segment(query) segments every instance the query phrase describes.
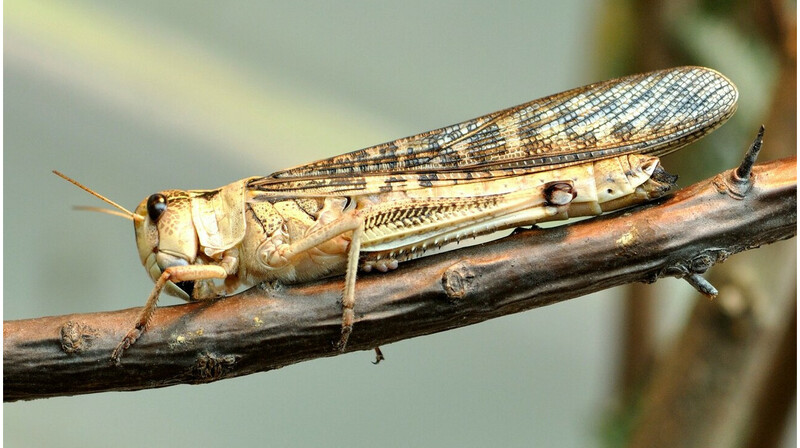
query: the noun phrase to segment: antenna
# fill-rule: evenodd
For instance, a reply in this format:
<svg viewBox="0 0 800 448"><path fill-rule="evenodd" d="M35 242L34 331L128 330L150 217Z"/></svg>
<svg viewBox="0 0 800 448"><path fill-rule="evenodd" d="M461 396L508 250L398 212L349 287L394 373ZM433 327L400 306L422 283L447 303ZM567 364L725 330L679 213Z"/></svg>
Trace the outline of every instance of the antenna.
<svg viewBox="0 0 800 448"><path fill-rule="evenodd" d="M95 207L77 207L81 209L101 212L124 217L136 221L142 221L144 218L131 212L125 208L85 186L73 179L56 170L52 170L53 173L94 196L109 204L121 211L121 213L110 210L94 208Z"/></svg>

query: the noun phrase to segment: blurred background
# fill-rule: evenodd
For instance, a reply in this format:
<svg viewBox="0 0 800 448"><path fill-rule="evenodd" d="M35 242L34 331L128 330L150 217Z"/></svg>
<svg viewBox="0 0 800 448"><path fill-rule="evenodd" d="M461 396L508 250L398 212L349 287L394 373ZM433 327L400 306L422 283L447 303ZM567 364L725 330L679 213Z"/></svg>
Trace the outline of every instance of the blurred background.
<svg viewBox="0 0 800 448"><path fill-rule="evenodd" d="M740 88L739 111L730 123L695 146L665 160L668 171L680 173L682 186L735 166L762 122L768 127L762 161L794 154L796 142L795 1L727 1L569 0L558 2L336 2L174 2L11 1L4 4L4 213L4 320L141 307L153 285L139 263L130 223L114 217L73 211L71 205L102 205L49 172L56 168L129 208L156 191L169 188L203 189L440 127L602 79L674 65L706 65L723 72ZM796 442L796 275L795 240L736 256L712 270L715 284L741 307L698 298L686 283L673 279L613 290L460 329L384 346L387 361L375 368L370 352L358 352L211 384L122 393L106 393L3 405L5 446L244 446L487 446L655 446L652 440L715 441L715 446L794 446ZM671 378L698 378L724 364L725 377L706 386L670 384ZM701 344L692 343L691 331L705 331ZM655 399L666 386L674 401ZM162 306L179 302L164 296Z"/></svg>

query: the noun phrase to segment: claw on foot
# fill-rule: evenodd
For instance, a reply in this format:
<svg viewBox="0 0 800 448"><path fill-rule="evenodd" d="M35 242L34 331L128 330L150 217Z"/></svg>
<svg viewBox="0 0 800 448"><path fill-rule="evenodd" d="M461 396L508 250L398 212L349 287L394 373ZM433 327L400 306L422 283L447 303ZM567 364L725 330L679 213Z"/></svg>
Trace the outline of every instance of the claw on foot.
<svg viewBox="0 0 800 448"><path fill-rule="evenodd" d="M112 353L111 358L115 365L119 365L121 362L121 357L125 350L131 346L132 341L126 336L117 346Z"/></svg>
<svg viewBox="0 0 800 448"><path fill-rule="evenodd" d="M119 365L124 351L131 347L142 334L144 330L139 328L137 327L129 331L119 344L117 346L112 353L111 358L115 365Z"/></svg>
<svg viewBox="0 0 800 448"><path fill-rule="evenodd" d="M380 348L381 347L375 347L374 349L376 357L375 361L372 363L375 365L379 364L381 361L385 359Z"/></svg>
<svg viewBox="0 0 800 448"><path fill-rule="evenodd" d="M352 332L352 325L347 325L342 327L340 339L336 345L336 349L341 352L345 350L349 337Z"/></svg>

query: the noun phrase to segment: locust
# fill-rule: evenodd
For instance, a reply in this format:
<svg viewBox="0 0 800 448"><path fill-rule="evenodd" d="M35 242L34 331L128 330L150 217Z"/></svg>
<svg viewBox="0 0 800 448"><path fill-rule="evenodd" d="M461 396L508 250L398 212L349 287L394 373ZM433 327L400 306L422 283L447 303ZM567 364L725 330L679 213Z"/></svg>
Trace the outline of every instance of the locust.
<svg viewBox="0 0 800 448"><path fill-rule="evenodd" d="M266 282L297 283L344 274L341 332L332 341L338 350L344 351L356 320L356 279L358 270L384 272L397 268L399 263L421 257L468 238L547 221L595 215L650 201L670 193L678 179L661 168L659 157L694 142L723 124L735 111L739 92L730 80L714 70L701 67L679 67L608 80L552 95L464 122L273 173L267 176L246 178L214 190L166 190L147 197L132 212L66 176L54 172L120 210L100 209L132 219L140 259L155 285L139 315L110 357L117 363L146 330L162 292L190 301L212 299L233 293L237 288Z"/></svg>

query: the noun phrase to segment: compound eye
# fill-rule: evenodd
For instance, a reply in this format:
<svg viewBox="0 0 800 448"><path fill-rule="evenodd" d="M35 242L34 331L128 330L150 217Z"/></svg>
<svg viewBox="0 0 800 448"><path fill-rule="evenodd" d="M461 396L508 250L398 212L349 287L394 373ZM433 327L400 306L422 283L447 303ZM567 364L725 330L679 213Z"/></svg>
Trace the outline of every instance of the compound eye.
<svg viewBox="0 0 800 448"><path fill-rule="evenodd" d="M150 220L155 223L163 214L167 208L167 201L165 196L161 194L153 194L148 198L147 203L147 210Z"/></svg>

